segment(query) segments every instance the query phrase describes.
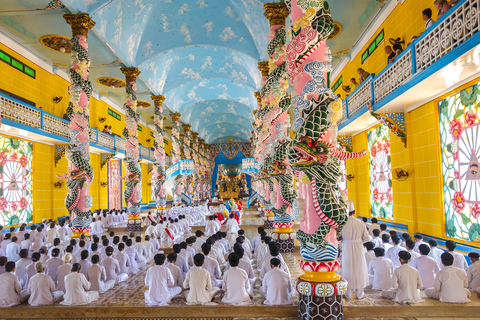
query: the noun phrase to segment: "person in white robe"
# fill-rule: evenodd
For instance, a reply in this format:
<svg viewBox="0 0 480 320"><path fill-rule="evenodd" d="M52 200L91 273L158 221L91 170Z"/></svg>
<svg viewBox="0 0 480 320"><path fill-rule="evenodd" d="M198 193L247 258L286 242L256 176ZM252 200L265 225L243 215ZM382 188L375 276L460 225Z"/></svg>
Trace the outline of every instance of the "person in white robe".
<svg viewBox="0 0 480 320"><path fill-rule="evenodd" d="M138 272L138 268L134 267L133 266L130 260L130 257L124 252L125 250L125 244L123 243L119 243L118 247L118 251L115 255L114 258L118 261L120 268L120 273L125 273L130 276L131 274L135 274Z"/></svg>
<svg viewBox="0 0 480 320"><path fill-rule="evenodd" d="M17 276L15 274L15 262L9 260L5 265L5 273L0 276L0 307L9 307L17 305L28 300L28 290L22 290L22 286L21 286Z"/></svg>
<svg viewBox="0 0 480 320"><path fill-rule="evenodd" d="M158 237L156 229L156 223L155 221L149 226L148 226L145 232L145 235L148 235L152 238L156 238Z"/></svg>
<svg viewBox="0 0 480 320"><path fill-rule="evenodd" d="M28 286L26 284L27 282L27 275L26 270L27 266L31 263L31 261L28 257L28 250L26 249L21 249L19 254L20 258L21 259L16 262L16 269L15 273L16 275L19 279L20 283L24 289Z"/></svg>
<svg viewBox="0 0 480 320"><path fill-rule="evenodd" d="M186 241L180 243L180 247L181 249L179 255L180 255L184 258L187 263L188 267L189 268L193 267L194 263L193 262L193 257L192 253L188 250L188 245Z"/></svg>
<svg viewBox="0 0 480 320"><path fill-rule="evenodd" d="M181 293L182 289L178 286L174 286L174 279L169 269L164 266L165 258L165 254L155 254L154 259L156 265L148 269L145 278L145 284L149 289L145 293L145 303L148 305L154 305L163 306L169 304L172 298Z"/></svg>
<svg viewBox="0 0 480 320"><path fill-rule="evenodd" d="M426 244L423 240L423 236L418 234L415 234L414 237L415 244L414 251L418 253L420 253L419 250L419 246L422 244Z"/></svg>
<svg viewBox="0 0 480 320"><path fill-rule="evenodd" d="M46 235L46 244L49 246L53 246L54 239L56 238L60 238L60 236L57 229L55 228L55 224L53 223L51 223Z"/></svg>
<svg viewBox="0 0 480 320"><path fill-rule="evenodd" d="M173 277L174 281L173 287L174 286L182 287L183 286L184 276L180 268L176 265L175 265L177 257L177 254L173 253L169 253L167 257L167 262L166 266L170 271Z"/></svg>
<svg viewBox="0 0 480 320"><path fill-rule="evenodd" d="M434 287L432 288L425 289L425 295L429 298L438 300L442 302L453 303L468 303L471 293L468 289L468 281L465 272L460 268L453 266L454 262L454 256L450 253L444 253L441 257L444 268L437 273L435 278Z"/></svg>
<svg viewBox="0 0 480 320"><path fill-rule="evenodd" d="M227 234L227 239L232 247L235 244L238 233L238 231L240 228L237 221L236 222L235 216L234 214L230 214L225 225L225 231Z"/></svg>
<svg viewBox="0 0 480 320"><path fill-rule="evenodd" d="M148 261L153 259L154 256L156 252L155 253L153 242L152 244L151 239L149 235L147 233L145 236L145 240L143 243L145 257Z"/></svg>
<svg viewBox="0 0 480 320"><path fill-rule="evenodd" d="M371 223L369 229L370 234L372 237L373 239L374 235L373 230L379 230L379 235L381 231L380 225L378 224L378 220L376 218L372 218L371 221Z"/></svg>
<svg viewBox="0 0 480 320"><path fill-rule="evenodd" d="M442 249L438 248L438 242L435 240L434 239L430 239L428 242L429 245L431 250L430 251L429 256L434 259L435 259L440 268L443 268L443 265L441 261L441 256L444 252Z"/></svg>
<svg viewBox="0 0 480 320"><path fill-rule="evenodd" d="M377 247L381 247L383 242L380 236L380 230L378 229L374 229L378 231L375 231L373 232L373 236L371 241L374 243L374 247L377 248Z"/></svg>
<svg viewBox="0 0 480 320"><path fill-rule="evenodd" d="M391 260L395 269L401 266L401 264L398 258L398 253L405 250L404 248L400 246L400 239L398 235L394 235L391 239L394 245L389 249L386 252L385 256L386 258Z"/></svg>
<svg viewBox="0 0 480 320"><path fill-rule="evenodd" d="M237 305L245 305L251 303L251 297L249 293L251 291L250 286L250 281L246 272L238 267L240 259L235 253L231 253L228 258L231 268L224 273L223 280L222 289L225 293L223 299L222 297L222 302L226 304Z"/></svg>
<svg viewBox="0 0 480 320"><path fill-rule="evenodd" d="M201 245L206 242L206 237L205 239L204 234L201 230L197 230L195 233L195 237L196 237L195 241L192 245L192 249L196 250L195 251L195 254L201 252Z"/></svg>
<svg viewBox="0 0 480 320"><path fill-rule="evenodd" d="M292 298L293 293L293 289L290 280L290 276L286 273L278 268L282 262L277 258L270 259L271 269L264 277L262 286L260 288L260 294L265 298L264 305L288 305L293 303Z"/></svg>
<svg viewBox="0 0 480 320"><path fill-rule="evenodd" d="M202 266L202 268L203 268L209 272L213 287L219 287L219 289L222 285L222 281L221 278L222 276L220 268L218 262L213 258L209 256L210 250L211 252L211 247L208 243L204 243L202 246L202 250L204 257L204 262Z"/></svg>
<svg viewBox="0 0 480 320"><path fill-rule="evenodd" d="M239 261L238 267L246 272L250 282L250 290L249 294L253 296L253 290L255 285L256 279L251 261L252 260L250 260L244 256L244 251L243 247L238 246L236 247L235 248L234 253L238 256L240 260ZM229 270L231 266L228 262L225 269L225 270Z"/></svg>
<svg viewBox="0 0 480 320"><path fill-rule="evenodd" d="M20 258L19 254L20 250L20 245L16 242L18 242L18 238L17 237L13 237L11 242L6 246L5 253L9 261L17 262Z"/></svg>
<svg viewBox="0 0 480 320"><path fill-rule="evenodd" d="M73 257L73 255L69 253L66 253L63 259L64 263L64 264L58 267L57 272L57 289L65 293L66 289L65 288L65 277L71 272Z"/></svg>
<svg viewBox="0 0 480 320"><path fill-rule="evenodd" d="M385 252L388 252L389 249L393 247L393 246L394 245L390 244L391 238L389 234L386 233L382 235L381 234L382 244L379 246L385 249Z"/></svg>
<svg viewBox="0 0 480 320"><path fill-rule="evenodd" d="M272 240L270 236L265 236L262 240L261 244L259 245L257 257L257 262L258 268L257 266L258 271L260 271L262 267L266 257L268 256L270 251L269 246Z"/></svg>
<svg viewBox="0 0 480 320"><path fill-rule="evenodd" d="M32 245L33 241L30 239L30 235L31 234L27 233L24 235L24 239L20 244L20 249L26 249L30 251L30 249Z"/></svg>
<svg viewBox="0 0 480 320"><path fill-rule="evenodd" d="M410 264L414 261L419 257L420 257L420 254L414 251L415 244L413 240L411 239L409 239L405 241L405 243L406 251L410 253L411 255Z"/></svg>
<svg viewBox="0 0 480 320"><path fill-rule="evenodd" d="M81 272L86 278L87 274L87 271L88 267L92 265L91 261L88 260L89 254L89 253L87 250L83 250L80 255L81 257L81 259L77 262L80 264L81 268Z"/></svg>
<svg viewBox="0 0 480 320"><path fill-rule="evenodd" d="M120 265L117 259L113 258L114 251L113 247L107 247L105 250L106 256L100 263L105 269L106 277L106 281L114 280L116 285L117 284L125 281L129 278L127 273L122 273L121 270Z"/></svg>
<svg viewBox="0 0 480 320"><path fill-rule="evenodd" d="M255 255L256 257L256 250L258 246L261 242L262 233L264 232L264 227L258 227L257 232L258 230L258 234L254 236L254 238L252 240L252 247Z"/></svg>
<svg viewBox="0 0 480 320"><path fill-rule="evenodd" d="M180 244L174 244L172 247L174 253L177 254L177 257L175 265L177 265L181 270L184 276L185 276L189 269L189 268L188 264L183 255L179 254L181 253L181 248Z"/></svg>
<svg viewBox="0 0 480 320"><path fill-rule="evenodd" d="M447 240L445 244L446 247L448 251L454 258L453 266L462 269L466 274L466 272L468 268L468 264L465 257L462 253L455 251L456 246L455 242L451 240ZM443 260L442 263L443 265Z"/></svg>
<svg viewBox="0 0 480 320"><path fill-rule="evenodd" d="M48 259L45 263L46 269L46 274L51 277L54 283L56 284L57 282L57 272L59 267L64 264L63 260L59 258L60 250L56 247L52 252L52 258Z"/></svg>
<svg viewBox="0 0 480 320"><path fill-rule="evenodd" d="M33 252L31 258L31 263L27 266L25 271L26 273L26 279L25 288L28 287L28 283L31 278L37 274L35 267L35 263L39 261L40 261L40 253L37 252Z"/></svg>
<svg viewBox="0 0 480 320"><path fill-rule="evenodd" d="M92 266L88 267L87 274L87 279L91 285L89 291L96 291L99 293L103 293L111 288L115 285L116 279L108 280L107 281L105 268L101 265L99 265L100 259L100 255L94 255L92 258Z"/></svg>
<svg viewBox="0 0 480 320"><path fill-rule="evenodd" d="M50 305L54 303L58 302L63 298L64 292L62 291L56 291L56 287L51 277L45 274L45 266L43 262L37 262L35 266L37 273L35 276L33 276L29 282L27 290L30 296L28 302L30 306L37 306Z"/></svg>
<svg viewBox="0 0 480 320"><path fill-rule="evenodd" d="M422 289L434 287L435 276L440 270L440 269L436 261L432 258L428 256L430 251L430 247L425 244L419 245L419 249L421 256L410 263L412 267L418 270L422 279L423 287Z"/></svg>
<svg viewBox="0 0 480 320"><path fill-rule="evenodd" d="M369 236L365 224L354 217L355 211L352 200L349 200L349 217L342 231L342 256L341 260L342 270L342 276L349 284L345 297L349 300L352 296L355 291L356 299L364 299L364 288L369 284L368 270L362 244L369 241Z"/></svg>
<svg viewBox="0 0 480 320"><path fill-rule="evenodd" d="M213 216L209 216L208 219L205 224L205 236L209 237L209 236L213 235L216 231L216 224L214 221L214 220Z"/></svg>
<svg viewBox="0 0 480 320"><path fill-rule="evenodd" d="M194 257L194 262L195 266L188 271L184 281L183 286L186 289L191 289L185 293L187 304L191 305L194 304L207 304L211 302L215 296L220 290L220 288L212 286L212 281L210 277L210 273L206 270L202 268L205 258L203 254L196 254Z"/></svg>
<svg viewBox="0 0 480 320"><path fill-rule="evenodd" d="M133 270L137 270L143 267L146 263L145 259L140 259L138 252L132 246L132 239L127 239L126 243L127 247L124 252L129 256L132 266Z"/></svg>
<svg viewBox="0 0 480 320"><path fill-rule="evenodd" d="M367 267L369 266L370 262L371 261L376 258L375 253L374 251L375 247L373 242L370 241L363 244L363 245L365 249L365 258ZM369 273L369 278L371 275L369 271ZM371 281L370 282L371 284Z"/></svg>
<svg viewBox="0 0 480 320"><path fill-rule="evenodd" d="M96 291L86 291L90 289L91 285L81 271L81 266L78 262L72 265L71 273L65 277L65 285L66 291L64 295L64 300L59 304L66 305L82 305L90 303L98 299L100 294Z"/></svg>
<svg viewBox="0 0 480 320"><path fill-rule="evenodd" d="M480 268L479 253L475 252L470 252L469 255L472 264L468 267L467 271L467 275L468 287L471 291L477 291L478 288L480 288Z"/></svg>
<svg viewBox="0 0 480 320"><path fill-rule="evenodd" d="M401 251L399 254L399 259L401 260L402 266L396 269L395 269L392 281L392 286L394 290L388 290L382 291L382 297L401 303L419 303L424 301L420 295L420 289L423 288L423 285L419 272L408 264L411 256L407 251Z"/></svg>
<svg viewBox="0 0 480 320"><path fill-rule="evenodd" d="M288 275L290 276L290 272L287 265L283 259L279 251L280 247L278 243L270 243L269 246L270 251L268 255L266 257L265 255L265 260L262 265L262 267L259 273L259 278L262 282L264 278L267 273L272 270L271 265L271 259L276 258L278 258L281 262L279 269L283 271Z"/></svg>
<svg viewBox="0 0 480 320"><path fill-rule="evenodd" d="M368 271L370 276L370 284L372 285L372 289L377 290L392 290L392 280L394 271L393 262L389 259L385 258L385 250L382 248L375 248L374 251L376 258L370 262Z"/></svg>

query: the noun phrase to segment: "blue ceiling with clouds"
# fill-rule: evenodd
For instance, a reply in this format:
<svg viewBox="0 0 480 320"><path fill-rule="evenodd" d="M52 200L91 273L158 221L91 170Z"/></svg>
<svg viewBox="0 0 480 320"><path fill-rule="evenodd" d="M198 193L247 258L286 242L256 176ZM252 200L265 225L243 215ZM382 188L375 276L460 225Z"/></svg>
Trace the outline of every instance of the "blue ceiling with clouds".
<svg viewBox="0 0 480 320"><path fill-rule="evenodd" d="M257 68L257 62L267 60L266 49L268 42L269 21L264 17L263 3L283 1L276 0L60 0L67 8L43 10L50 4L51 0L3 0L0 9L0 30L36 52L61 68L67 69L70 56L48 49L37 41L44 35L55 34L71 36L71 30L62 17L63 13L87 12L97 24L89 34L89 46L92 64L90 77L97 91L122 105L125 97L124 89L108 88L97 83L96 78L108 76L124 79L119 67L139 67L141 74L138 81L139 99L150 101L150 94L162 94L166 96L165 113L178 112L182 113L181 121L192 124L192 129L209 143L227 141L230 137L234 141L248 141L254 118L252 111L257 107L254 92L260 90L261 76ZM339 36L329 42L333 52L348 50L381 7L377 0L331 0L332 16L342 25L343 31ZM153 107L139 110L142 117L148 124L153 113ZM13 24L21 25L24 30L12 28ZM112 64L116 60L121 63Z"/></svg>

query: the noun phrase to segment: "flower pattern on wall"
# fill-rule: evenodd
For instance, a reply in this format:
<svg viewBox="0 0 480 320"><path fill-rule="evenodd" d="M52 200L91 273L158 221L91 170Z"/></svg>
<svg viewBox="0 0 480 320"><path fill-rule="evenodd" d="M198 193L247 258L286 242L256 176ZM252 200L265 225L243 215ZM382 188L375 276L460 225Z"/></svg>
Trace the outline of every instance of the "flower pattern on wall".
<svg viewBox="0 0 480 320"><path fill-rule="evenodd" d="M440 137L442 160L442 168L444 203L444 208L446 223L446 231L448 236L463 240L480 241L480 162L480 123L478 110L479 96L479 85L477 84L439 102Z"/></svg>
<svg viewBox="0 0 480 320"><path fill-rule="evenodd" d="M393 219L393 206L392 179L390 153L389 128L385 126L380 126L373 129L368 132L369 159L370 183L371 216L387 219Z"/></svg>
<svg viewBox="0 0 480 320"><path fill-rule="evenodd" d="M32 222L33 201L32 196L32 143L7 137L0 137L0 181L1 185L0 192L0 225L15 225Z"/></svg>

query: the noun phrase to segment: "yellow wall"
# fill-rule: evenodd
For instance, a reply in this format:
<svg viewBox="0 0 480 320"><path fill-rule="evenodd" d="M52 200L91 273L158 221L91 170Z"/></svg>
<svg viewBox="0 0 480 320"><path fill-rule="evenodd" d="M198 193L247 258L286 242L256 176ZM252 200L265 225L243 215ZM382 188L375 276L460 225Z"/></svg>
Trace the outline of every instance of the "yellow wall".
<svg viewBox="0 0 480 320"><path fill-rule="evenodd" d="M424 22L422 18L422 11L427 8L432 9L433 14L432 18L436 21L438 12L435 7L432 0L405 0L403 4L399 2L397 6L377 30L353 60L349 62L331 83L333 84L343 75L343 85L351 85L350 79L354 77L358 83L359 76L357 72L357 68L362 68L368 72L377 74L387 66L387 56L384 50L385 46L390 45L389 38L395 39L399 37L404 41L403 48L405 49L407 45L411 40L414 35L419 36L424 30ZM366 50L382 29L384 30L385 40L366 60L362 65L361 60L361 55ZM334 92L341 95L345 99L346 93L341 86Z"/></svg>
<svg viewBox="0 0 480 320"><path fill-rule="evenodd" d="M53 75L0 43L0 49L4 51L36 71L36 79L32 78L5 63L0 62L0 88L35 103L36 107L60 117L65 113L69 100L68 87L70 83L57 75ZM33 222L39 222L44 218L48 219L68 215L64 202L68 190L65 185L65 181L55 177L68 172L68 161L64 159L60 160L56 167L54 163L55 146L33 141L33 178L34 182L33 205ZM101 131L105 125L111 125L113 133L121 136L125 124L123 114L120 121L108 115L108 108L118 112L103 101L91 97L90 102L90 126ZM108 200L107 187L102 187L100 182L107 182L107 165L101 171L100 164L101 155L91 153L90 157L94 173L94 179L90 187L90 194L93 199L92 210L108 207ZM147 172L148 168L146 164L142 164L142 202L147 204L150 199L150 176ZM138 133L139 143L148 148L153 147L153 138L150 134L151 130L141 125L143 131ZM56 189L53 185L58 181L64 181L64 188ZM54 105L53 98L57 96L63 96L62 102ZM166 147L166 151L169 155L171 149L171 142ZM106 122L100 123L99 118L106 117Z"/></svg>
<svg viewBox="0 0 480 320"><path fill-rule="evenodd" d="M406 114L407 148L399 138L390 132L391 160L392 172L396 167L406 170L410 175L406 181L392 181L394 209L394 218L393 222L407 225L410 233L420 233L442 238L446 238L480 247L479 243L463 241L447 237L445 229L445 216L443 210L442 182L441 164L438 102L453 94L458 92L480 81L480 77L460 87L433 101L427 103ZM358 216L367 216L371 218L368 155L362 158L347 160L347 174L354 174L354 180L347 182L349 199L353 200ZM353 145L354 151L368 150L367 134L371 128L353 137Z"/></svg>

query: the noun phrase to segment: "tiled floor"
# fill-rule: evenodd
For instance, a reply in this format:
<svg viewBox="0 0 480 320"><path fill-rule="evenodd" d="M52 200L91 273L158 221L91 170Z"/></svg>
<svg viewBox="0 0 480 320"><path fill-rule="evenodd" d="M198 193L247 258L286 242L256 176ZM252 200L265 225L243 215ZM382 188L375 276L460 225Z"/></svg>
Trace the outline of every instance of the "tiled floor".
<svg viewBox="0 0 480 320"><path fill-rule="evenodd" d="M144 293L147 289L144 284L145 273L149 266L153 265L152 261L137 274L131 277L125 282L115 286L114 288L100 295L100 299L89 305L88 308L93 307L144 307ZM362 300L345 300L344 305L347 310L357 310L362 307L399 307L403 310L406 308L410 309L410 305L397 303L390 300L382 299L379 291L366 289L366 298ZM257 234L257 227L261 221L258 217L255 212L246 212L243 218L242 227L250 239ZM298 266L298 262L300 255L297 249L296 253L283 254L284 259L287 263L291 272L293 284L302 273ZM380 319L387 320L397 320L406 319L415 320L415 318L389 318L387 309L379 313L372 314L373 318L346 318L353 320ZM424 303L411 305L417 307L445 307L447 304L432 300L426 299ZM258 292L259 283L257 282L251 307L263 305L263 299ZM182 295L173 299L169 307L177 307L186 305L185 299ZM470 303L464 306L476 306L480 307L480 299L475 296ZM220 295L215 298L213 307L226 307L221 302L221 297ZM298 303L298 298L295 297L293 307ZM28 304L22 304L19 308L27 308ZM57 304L53 307L60 308L66 308ZM381 316L387 316L387 318L381 318ZM355 316L351 312L350 316Z"/></svg>

